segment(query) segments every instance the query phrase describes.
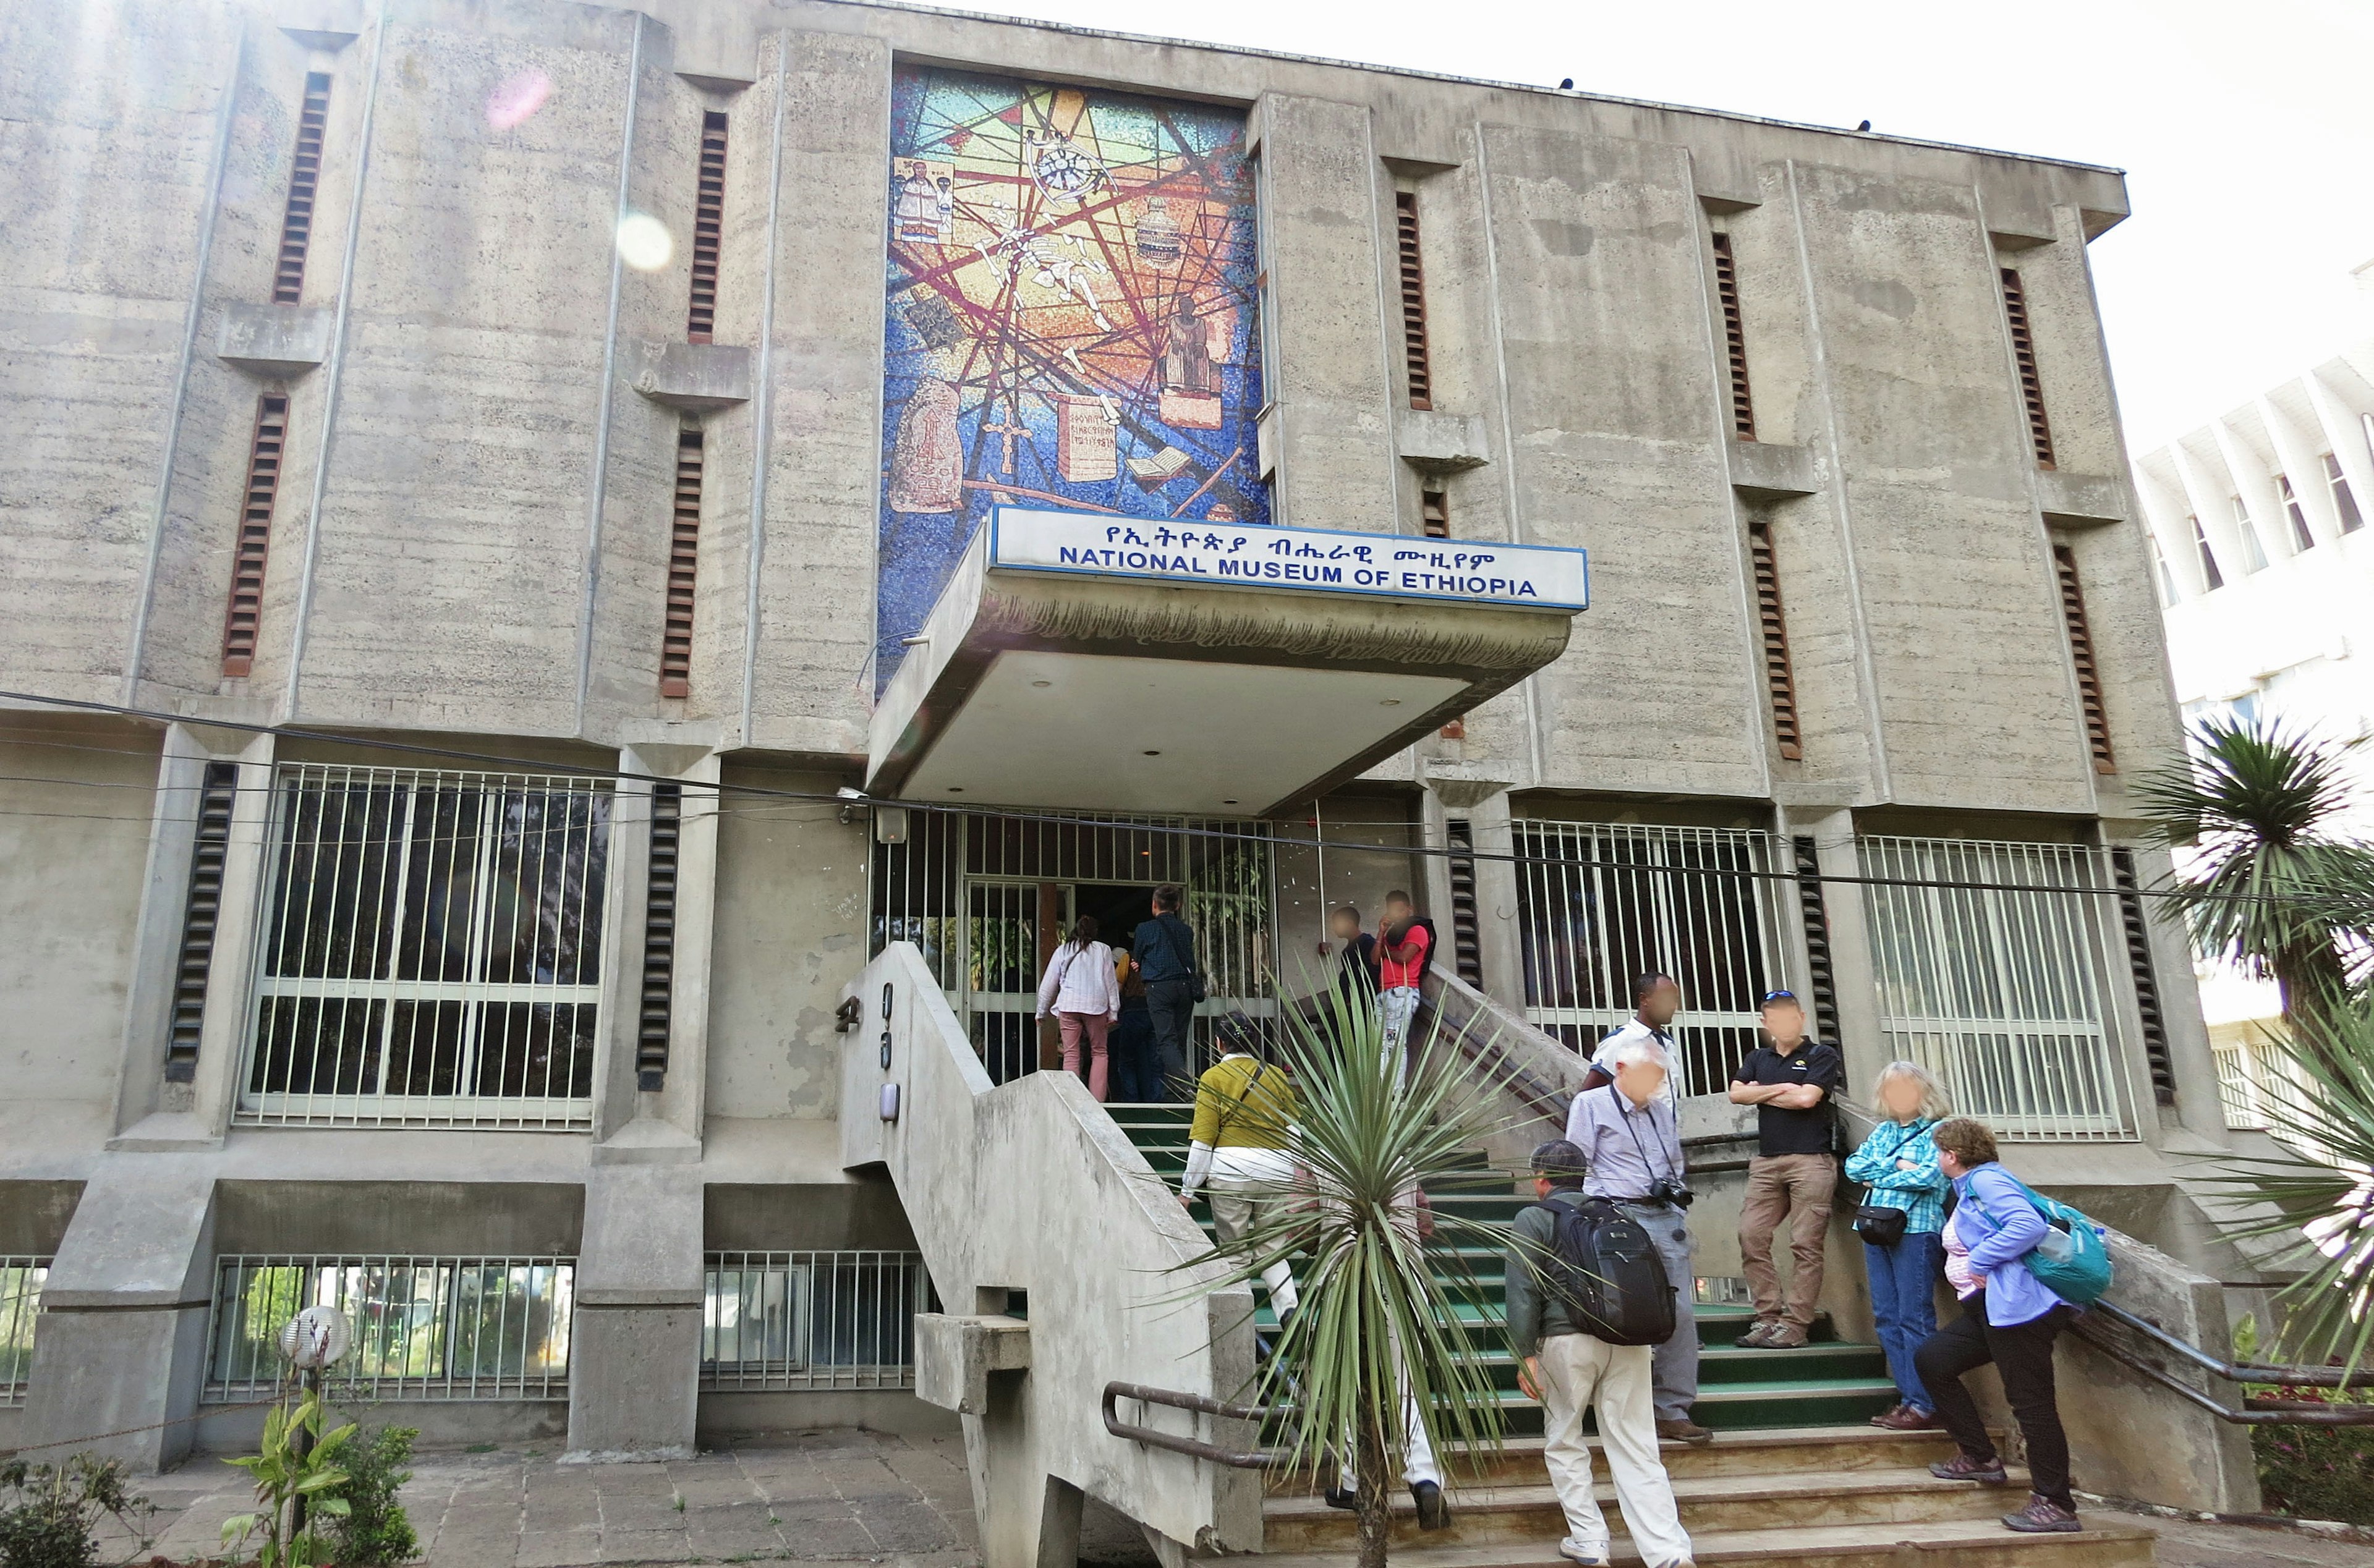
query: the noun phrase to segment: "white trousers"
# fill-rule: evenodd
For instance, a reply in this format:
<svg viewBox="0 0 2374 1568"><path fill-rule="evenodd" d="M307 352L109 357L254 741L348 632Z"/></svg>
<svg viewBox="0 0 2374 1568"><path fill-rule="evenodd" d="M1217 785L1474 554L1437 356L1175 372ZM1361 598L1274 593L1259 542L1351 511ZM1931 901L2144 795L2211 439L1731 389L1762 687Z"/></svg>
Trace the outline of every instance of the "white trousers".
<svg viewBox="0 0 2374 1568"><path fill-rule="evenodd" d="M1442 1478L1423 1422L1419 1418L1416 1400L1405 1391L1403 1398L1405 1436L1404 1483L1413 1488L1421 1481L1429 1481L1440 1487ZM1356 1473L1348 1458L1341 1469L1339 1484L1344 1491L1357 1491Z"/></svg>
<svg viewBox="0 0 2374 1568"><path fill-rule="evenodd" d="M1616 1347L1583 1334L1563 1334L1543 1340L1537 1352L1545 1410L1545 1463L1567 1519L1567 1548L1582 1557L1606 1556L1609 1549L1609 1529L1594 1496L1592 1458L1583 1430L1584 1413L1594 1407L1617 1499L1634 1545L1649 1568L1669 1568L1692 1558L1692 1544L1681 1527L1671 1482L1660 1457L1651 1388L1651 1347Z"/></svg>

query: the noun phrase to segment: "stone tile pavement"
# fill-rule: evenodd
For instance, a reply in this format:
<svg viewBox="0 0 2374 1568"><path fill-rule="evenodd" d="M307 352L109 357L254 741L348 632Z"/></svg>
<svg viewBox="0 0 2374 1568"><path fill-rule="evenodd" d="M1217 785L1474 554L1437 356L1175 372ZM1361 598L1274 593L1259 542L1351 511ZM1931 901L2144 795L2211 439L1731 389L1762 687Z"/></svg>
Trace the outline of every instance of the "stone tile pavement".
<svg viewBox="0 0 2374 1568"><path fill-rule="evenodd" d="M976 1568L978 1558L970 1491L959 1439L898 1436L836 1428L710 1451L683 1462L590 1466L557 1464L554 1451L427 1452L417 1455L402 1499L425 1551L421 1568L592 1568L595 1564L862 1561L904 1568ZM220 1521L252 1506L242 1471L204 1456L140 1486L159 1508L156 1550L170 1559L199 1562L218 1551Z"/></svg>

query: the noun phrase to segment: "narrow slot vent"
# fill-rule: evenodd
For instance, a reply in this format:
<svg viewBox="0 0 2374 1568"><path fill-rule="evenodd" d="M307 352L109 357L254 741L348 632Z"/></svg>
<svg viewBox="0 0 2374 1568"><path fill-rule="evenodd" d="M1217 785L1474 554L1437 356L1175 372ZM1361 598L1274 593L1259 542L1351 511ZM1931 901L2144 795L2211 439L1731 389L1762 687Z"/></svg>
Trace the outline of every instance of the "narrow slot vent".
<svg viewBox="0 0 2374 1568"><path fill-rule="evenodd" d="M2006 316L2014 347L2021 394L2038 466L2048 470L2056 467L2051 432L2045 408L2032 333L2020 278L2016 269L2003 268L2001 274Z"/></svg>
<svg viewBox="0 0 2374 1568"><path fill-rule="evenodd" d="M1733 434L1740 440L1752 441L1756 439L1735 264L1731 240L1727 233L1716 232L1712 237L1716 278L1726 342Z"/></svg>
<svg viewBox="0 0 2374 1568"><path fill-rule="evenodd" d="M699 151L691 266L690 299L687 338L694 344L712 341L720 255L727 129L727 117L723 111L705 111Z"/></svg>
<svg viewBox="0 0 2374 1568"><path fill-rule="evenodd" d="M298 135L276 270L273 302L279 305L300 304L314 213L325 131L330 76L314 72L306 77L299 121Z"/></svg>
<svg viewBox="0 0 2374 1568"><path fill-rule="evenodd" d="M1467 984L1481 989L1480 938L1475 862L1471 856L1461 852L1473 850L1473 827L1468 818L1448 818L1446 826L1451 853L1447 860L1451 901L1452 953L1457 975Z"/></svg>
<svg viewBox="0 0 2374 1568"><path fill-rule="evenodd" d="M1446 492L1428 488L1421 492L1421 510L1423 532L1428 538L1448 538L1450 534Z"/></svg>
<svg viewBox="0 0 2374 1568"><path fill-rule="evenodd" d="M672 1014L673 960L682 810L682 785L662 781L653 785L641 1010L636 1059L638 1092L662 1091L668 1066Z"/></svg>
<svg viewBox="0 0 2374 1568"><path fill-rule="evenodd" d="M216 761L206 764L200 787L194 846L185 895L184 927L178 955L163 1076L168 1082L193 1082L200 1050L209 973L219 919L231 821L237 794L238 766L232 762Z"/></svg>
<svg viewBox="0 0 2374 1568"><path fill-rule="evenodd" d="M680 431L667 576L660 687L663 697L688 696L703 471L703 434L699 428L688 425Z"/></svg>
<svg viewBox="0 0 2374 1568"><path fill-rule="evenodd" d="M227 679L251 675L260 626L261 603L268 556L272 516L286 446L288 398L282 394L264 394L259 401L241 515L235 538L222 652L222 673Z"/></svg>
<svg viewBox="0 0 2374 1568"><path fill-rule="evenodd" d="M2147 1063L2157 1104L2173 1106L2176 1103L2176 1081L2165 1017L2150 946L2149 931L2132 849L2115 846L2110 852Z"/></svg>
<svg viewBox="0 0 2374 1568"><path fill-rule="evenodd" d="M1747 525L1766 674L1779 755L1791 760L1803 759L1802 736L1769 521L1760 516L1751 518Z"/></svg>
<svg viewBox="0 0 2374 1568"><path fill-rule="evenodd" d="M1807 986L1816 1038L1836 1046L1840 1036L1831 943L1816 843L1812 836L1799 836L1791 839L1808 964Z"/></svg>
<svg viewBox="0 0 2374 1568"><path fill-rule="evenodd" d="M1431 410L1431 384L1427 313L1416 193L1403 191L1396 197L1398 265L1410 407L1419 410Z"/></svg>
<svg viewBox="0 0 2374 1568"><path fill-rule="evenodd" d="M2078 685L2088 743L2096 772L2106 775L2116 771L2099 674L2092 643L2074 551L2068 545L2054 545L2053 552L2063 611L2074 666Z"/></svg>

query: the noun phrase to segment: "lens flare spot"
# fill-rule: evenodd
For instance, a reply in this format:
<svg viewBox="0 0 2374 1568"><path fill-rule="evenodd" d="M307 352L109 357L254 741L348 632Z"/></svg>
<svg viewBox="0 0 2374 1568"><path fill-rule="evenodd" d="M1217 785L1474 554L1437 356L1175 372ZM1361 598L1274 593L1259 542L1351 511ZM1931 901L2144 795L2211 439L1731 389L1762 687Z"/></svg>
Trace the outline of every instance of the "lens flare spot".
<svg viewBox="0 0 2374 1568"><path fill-rule="evenodd" d="M617 225L617 245L619 257L628 265L641 271L655 271L665 267L672 258L674 247L673 239L665 226L657 217L642 213L631 213Z"/></svg>
<svg viewBox="0 0 2374 1568"><path fill-rule="evenodd" d="M532 68L512 75L498 86L488 100L485 115L490 126L499 131L511 130L534 116L547 101L554 88L550 77L541 69Z"/></svg>

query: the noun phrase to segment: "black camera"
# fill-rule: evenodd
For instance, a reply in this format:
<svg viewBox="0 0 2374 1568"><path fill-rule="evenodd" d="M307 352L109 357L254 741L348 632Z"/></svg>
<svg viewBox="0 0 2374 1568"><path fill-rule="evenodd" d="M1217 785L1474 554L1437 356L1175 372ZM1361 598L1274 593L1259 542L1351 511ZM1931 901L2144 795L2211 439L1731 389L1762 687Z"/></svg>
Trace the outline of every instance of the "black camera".
<svg viewBox="0 0 2374 1568"><path fill-rule="evenodd" d="M1670 1176L1660 1176L1653 1181L1649 1196L1651 1202L1686 1210L1694 1201L1695 1195L1685 1182Z"/></svg>

